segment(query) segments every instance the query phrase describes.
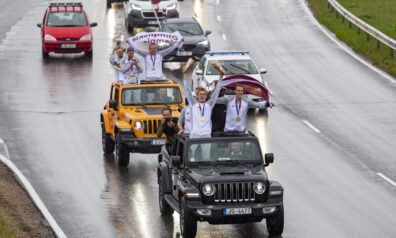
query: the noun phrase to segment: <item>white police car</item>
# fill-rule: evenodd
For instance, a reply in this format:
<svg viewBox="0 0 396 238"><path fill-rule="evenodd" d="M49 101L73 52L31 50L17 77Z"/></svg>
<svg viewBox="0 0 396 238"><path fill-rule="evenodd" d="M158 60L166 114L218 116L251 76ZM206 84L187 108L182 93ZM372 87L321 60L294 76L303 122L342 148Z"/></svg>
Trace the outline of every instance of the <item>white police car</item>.
<svg viewBox="0 0 396 238"><path fill-rule="evenodd" d="M225 51L217 52L209 51L203 56L198 64L194 69L192 75L192 83L191 87L194 89L199 86L203 87L210 91L215 87L213 82L219 78L219 73L212 65L213 61L217 61L230 73L226 76L236 75L240 74L249 76L253 78L266 85L266 82L262 79L262 74L266 74L267 70L263 68L258 69L258 68L254 61L250 56L248 51ZM260 100L260 98L249 94L249 99ZM233 94L233 92L226 90L226 94Z"/></svg>

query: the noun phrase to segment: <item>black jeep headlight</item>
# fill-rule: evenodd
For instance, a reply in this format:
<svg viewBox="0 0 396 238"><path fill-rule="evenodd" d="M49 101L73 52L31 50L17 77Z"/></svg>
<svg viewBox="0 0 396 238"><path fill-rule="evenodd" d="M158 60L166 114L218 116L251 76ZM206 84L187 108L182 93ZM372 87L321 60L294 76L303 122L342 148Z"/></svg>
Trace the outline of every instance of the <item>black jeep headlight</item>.
<svg viewBox="0 0 396 238"><path fill-rule="evenodd" d="M134 128L137 130L141 130L143 127L143 123L140 121L136 121L134 124Z"/></svg>
<svg viewBox="0 0 396 238"><path fill-rule="evenodd" d="M210 196L214 195L215 191L215 186L212 184L206 184L202 186L202 191L204 195L209 196Z"/></svg>
<svg viewBox="0 0 396 238"><path fill-rule="evenodd" d="M265 192L266 188L265 184L262 182L258 182L254 184L254 189L255 193L259 194L263 194Z"/></svg>

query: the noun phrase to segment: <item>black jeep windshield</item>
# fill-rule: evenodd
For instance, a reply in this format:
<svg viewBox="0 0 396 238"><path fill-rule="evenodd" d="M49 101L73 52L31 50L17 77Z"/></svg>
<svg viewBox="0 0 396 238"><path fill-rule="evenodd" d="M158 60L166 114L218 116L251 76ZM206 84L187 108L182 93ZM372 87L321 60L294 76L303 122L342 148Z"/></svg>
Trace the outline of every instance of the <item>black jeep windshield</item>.
<svg viewBox="0 0 396 238"><path fill-rule="evenodd" d="M68 27L74 27L87 26L87 20L84 13L82 12L50 12L48 15L47 26L52 27L63 27L61 26Z"/></svg>
<svg viewBox="0 0 396 238"><path fill-rule="evenodd" d="M152 104L156 105L161 104L167 105L168 104L178 104L182 103L180 91L177 87L145 87L143 88L135 88L123 89L122 94L122 105L148 105Z"/></svg>
<svg viewBox="0 0 396 238"><path fill-rule="evenodd" d="M255 140L246 140L226 139L224 140L216 140L209 142L200 142L194 143L189 146L187 158L187 162L191 163L204 162L210 162L223 163L235 161L249 163L260 163L263 161L260 152L259 146Z"/></svg>

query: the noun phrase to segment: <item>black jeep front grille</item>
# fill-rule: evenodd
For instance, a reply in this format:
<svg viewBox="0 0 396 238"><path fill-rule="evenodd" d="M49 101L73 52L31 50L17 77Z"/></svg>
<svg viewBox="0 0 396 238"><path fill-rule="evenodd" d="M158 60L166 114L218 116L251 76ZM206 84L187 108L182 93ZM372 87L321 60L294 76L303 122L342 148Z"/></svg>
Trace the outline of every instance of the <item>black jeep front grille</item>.
<svg viewBox="0 0 396 238"><path fill-rule="evenodd" d="M216 190L214 195L215 203L223 203L246 202L251 202L255 201L254 183L248 182L242 182L238 183L222 183L214 184Z"/></svg>

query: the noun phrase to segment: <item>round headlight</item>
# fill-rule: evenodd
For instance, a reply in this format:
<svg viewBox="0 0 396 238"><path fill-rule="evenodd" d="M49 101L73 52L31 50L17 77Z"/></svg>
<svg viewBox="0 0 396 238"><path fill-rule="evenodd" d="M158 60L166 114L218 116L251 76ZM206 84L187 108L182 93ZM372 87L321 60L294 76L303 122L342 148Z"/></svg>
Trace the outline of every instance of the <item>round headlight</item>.
<svg viewBox="0 0 396 238"><path fill-rule="evenodd" d="M215 191L215 186L211 184L205 184L202 188L203 194L207 196L210 196L214 195Z"/></svg>
<svg viewBox="0 0 396 238"><path fill-rule="evenodd" d="M142 129L143 127L143 123L140 121L136 121L134 125L134 128L138 130Z"/></svg>
<svg viewBox="0 0 396 238"><path fill-rule="evenodd" d="M265 184L261 182L257 182L256 184L255 182L254 189L257 194L263 194L265 192L266 188Z"/></svg>

